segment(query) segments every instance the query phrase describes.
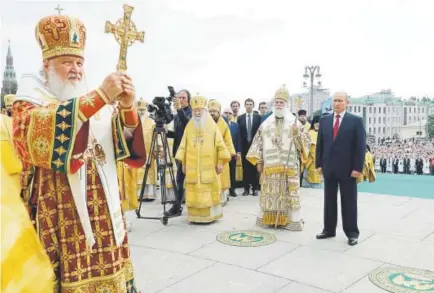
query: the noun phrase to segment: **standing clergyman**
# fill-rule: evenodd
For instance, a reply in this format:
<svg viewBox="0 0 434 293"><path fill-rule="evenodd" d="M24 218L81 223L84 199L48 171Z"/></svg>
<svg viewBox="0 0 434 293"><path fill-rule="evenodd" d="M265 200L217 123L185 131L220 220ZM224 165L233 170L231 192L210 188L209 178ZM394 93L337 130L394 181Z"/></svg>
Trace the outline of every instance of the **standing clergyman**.
<svg viewBox="0 0 434 293"><path fill-rule="evenodd" d="M303 230L303 220L300 213L301 208L299 198L299 156L305 159L307 153L309 138L307 134L302 131L303 126L289 110L288 106L289 94L284 85L276 91L274 100L273 113L269 118L262 123L254 139L246 158L255 166L261 175L260 214L257 221L258 225L283 227L289 230L299 231Z"/></svg>

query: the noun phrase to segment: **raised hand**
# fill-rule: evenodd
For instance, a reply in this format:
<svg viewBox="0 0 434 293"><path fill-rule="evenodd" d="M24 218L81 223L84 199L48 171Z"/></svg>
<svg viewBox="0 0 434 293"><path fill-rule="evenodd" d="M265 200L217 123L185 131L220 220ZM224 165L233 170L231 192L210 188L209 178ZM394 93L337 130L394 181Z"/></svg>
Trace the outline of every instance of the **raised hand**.
<svg viewBox="0 0 434 293"><path fill-rule="evenodd" d="M123 92L120 96L120 106L124 108L128 108L132 106L134 102L135 98L135 88L132 82L132 81L131 77L127 74L125 73L121 73L123 74L122 79Z"/></svg>
<svg viewBox="0 0 434 293"><path fill-rule="evenodd" d="M123 88L122 77L118 72L116 72L108 75L104 80L100 88L108 98L110 103L111 103L115 102L117 98L124 90Z"/></svg>

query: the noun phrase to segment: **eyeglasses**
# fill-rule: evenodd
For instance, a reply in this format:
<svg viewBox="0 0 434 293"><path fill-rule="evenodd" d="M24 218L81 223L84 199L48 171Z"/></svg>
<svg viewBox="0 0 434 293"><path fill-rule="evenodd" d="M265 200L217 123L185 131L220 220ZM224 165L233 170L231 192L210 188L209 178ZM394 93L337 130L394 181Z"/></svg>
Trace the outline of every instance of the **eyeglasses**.
<svg viewBox="0 0 434 293"><path fill-rule="evenodd" d="M231 114L233 113L227 112L222 113L225 114Z"/></svg>

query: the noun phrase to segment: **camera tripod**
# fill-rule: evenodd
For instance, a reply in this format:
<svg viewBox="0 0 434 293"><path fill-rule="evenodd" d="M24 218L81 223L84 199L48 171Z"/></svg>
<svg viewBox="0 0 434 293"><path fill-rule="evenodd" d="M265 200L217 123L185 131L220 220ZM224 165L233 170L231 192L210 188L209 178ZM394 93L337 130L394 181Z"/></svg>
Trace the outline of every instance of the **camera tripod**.
<svg viewBox="0 0 434 293"><path fill-rule="evenodd" d="M169 148L166 131L163 124L157 123L153 131L151 146L147 160L139 200L139 207L136 211L136 214L139 219L151 219L160 220L166 226L169 218L178 216L180 215L170 216L166 216L166 203L175 203L178 199L178 191L173 169L172 157ZM161 199L163 206L163 216L159 217L143 217L140 212L142 207L144 194L149 170L151 168L153 159L155 160L157 167L157 173L159 178L160 184ZM175 195L175 201L168 201L167 198L166 175L166 168L170 169L169 170L170 177ZM158 138L160 138L163 146L163 158L158 155L159 150L156 151L157 147Z"/></svg>

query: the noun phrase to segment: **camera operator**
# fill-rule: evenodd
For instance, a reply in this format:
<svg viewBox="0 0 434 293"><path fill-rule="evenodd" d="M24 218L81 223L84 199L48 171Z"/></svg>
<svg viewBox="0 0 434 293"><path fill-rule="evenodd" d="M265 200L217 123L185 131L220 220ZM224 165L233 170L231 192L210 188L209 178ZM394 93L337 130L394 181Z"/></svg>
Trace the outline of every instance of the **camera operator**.
<svg viewBox="0 0 434 293"><path fill-rule="evenodd" d="M180 90L177 95L173 99L173 106L177 113L174 118L174 132L169 131L167 136L174 139L173 148L173 157L175 157L183 136L185 128L192 116L192 110L190 104L190 100L191 96L188 90ZM177 167L176 182L178 190L177 195L178 197L172 207L166 213L167 216L171 216L181 214L182 211L181 206L184 196L184 181L185 175L182 171L182 167L181 163L177 161Z"/></svg>

